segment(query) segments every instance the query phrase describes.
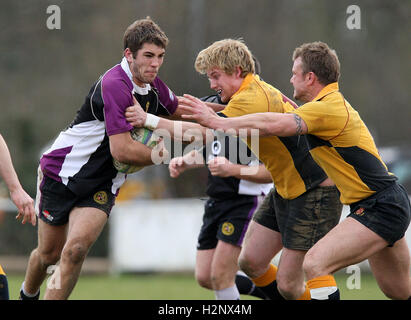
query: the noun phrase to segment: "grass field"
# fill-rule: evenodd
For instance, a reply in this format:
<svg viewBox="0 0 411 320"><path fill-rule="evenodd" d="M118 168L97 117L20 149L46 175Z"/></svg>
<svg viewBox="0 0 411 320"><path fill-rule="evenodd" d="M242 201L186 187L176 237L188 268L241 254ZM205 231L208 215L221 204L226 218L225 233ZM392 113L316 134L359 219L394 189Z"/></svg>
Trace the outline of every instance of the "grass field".
<svg viewBox="0 0 411 320"><path fill-rule="evenodd" d="M192 274L132 274L115 276L113 275L82 275L70 298L73 300L213 300L214 296L213 292L202 288L196 283ZM374 278L368 273L361 273L361 289L348 289L347 284L348 274L341 272L336 274L336 278L341 294L341 300L377 300L386 299L378 287ZM11 300L17 299L20 287L23 280L24 275L18 275L8 274L10 296ZM243 295L241 299L254 299L251 297ZM46 282L40 291L44 294Z"/></svg>

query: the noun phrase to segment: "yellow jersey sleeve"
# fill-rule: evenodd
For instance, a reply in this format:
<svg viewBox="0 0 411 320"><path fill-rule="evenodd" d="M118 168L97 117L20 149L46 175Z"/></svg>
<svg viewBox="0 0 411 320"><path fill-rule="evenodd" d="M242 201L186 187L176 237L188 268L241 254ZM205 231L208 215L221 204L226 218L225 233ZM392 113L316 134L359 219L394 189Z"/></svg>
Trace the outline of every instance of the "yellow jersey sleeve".
<svg viewBox="0 0 411 320"><path fill-rule="evenodd" d="M315 135L324 140L330 140L338 136L344 129L349 119L349 114L346 108L341 107L341 103L336 103L332 106L333 102L327 101L328 102L318 101L307 103L293 111L302 118L306 124L308 129L307 133Z"/></svg>

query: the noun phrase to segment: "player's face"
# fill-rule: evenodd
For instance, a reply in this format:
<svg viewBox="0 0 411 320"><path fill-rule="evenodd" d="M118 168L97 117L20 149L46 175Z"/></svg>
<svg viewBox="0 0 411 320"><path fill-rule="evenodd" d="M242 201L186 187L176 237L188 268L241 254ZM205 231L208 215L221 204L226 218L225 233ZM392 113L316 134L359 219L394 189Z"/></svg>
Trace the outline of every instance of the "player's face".
<svg viewBox="0 0 411 320"><path fill-rule="evenodd" d="M144 86L145 84L153 82L158 73L159 69L163 62L165 53L165 49L154 44L150 43L144 43L141 49L138 50L135 58L126 55L127 59L130 64L130 69L135 83L140 86Z"/></svg>
<svg viewBox="0 0 411 320"><path fill-rule="evenodd" d="M292 76L290 80L294 88L294 94L293 92L294 99L301 100L299 101L307 102L309 101L307 95L307 79L306 74L303 73L302 62L301 57L296 58L294 62L292 69Z"/></svg>
<svg viewBox="0 0 411 320"><path fill-rule="evenodd" d="M207 71L207 76L209 80L210 84L210 88L218 92L222 102L227 103L231 98L234 93L240 88L243 78L239 77L238 73L235 72L229 76L226 72L219 68L215 67Z"/></svg>

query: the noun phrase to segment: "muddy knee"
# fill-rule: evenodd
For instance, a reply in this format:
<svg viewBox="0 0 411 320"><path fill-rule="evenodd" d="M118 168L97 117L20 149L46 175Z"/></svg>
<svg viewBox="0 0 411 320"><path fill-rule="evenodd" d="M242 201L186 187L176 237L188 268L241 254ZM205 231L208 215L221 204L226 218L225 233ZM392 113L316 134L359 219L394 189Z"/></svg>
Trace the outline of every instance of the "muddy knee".
<svg viewBox="0 0 411 320"><path fill-rule="evenodd" d="M74 241L65 245L65 246L61 255L61 260L68 263L73 264L77 264L82 263L87 255L89 248L88 246L79 241Z"/></svg>

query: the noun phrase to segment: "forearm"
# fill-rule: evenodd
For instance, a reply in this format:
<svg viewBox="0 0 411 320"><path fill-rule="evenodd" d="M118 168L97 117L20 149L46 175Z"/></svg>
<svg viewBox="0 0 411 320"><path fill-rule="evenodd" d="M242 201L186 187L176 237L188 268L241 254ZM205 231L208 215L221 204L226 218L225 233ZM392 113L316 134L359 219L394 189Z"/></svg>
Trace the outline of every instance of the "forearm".
<svg viewBox="0 0 411 320"><path fill-rule="evenodd" d="M265 167L264 165L254 166L250 166L236 164L232 166L232 176L241 179L257 183L270 183L272 182L272 178L269 172Z"/></svg>
<svg viewBox="0 0 411 320"><path fill-rule="evenodd" d="M130 164L138 166L145 166L153 164L153 149L150 148L139 142L133 140L129 132L113 135L109 137L110 147L110 151L113 157L117 160L122 163Z"/></svg>
<svg viewBox="0 0 411 320"><path fill-rule="evenodd" d="M289 136L295 134L295 130L292 126L296 127L289 119L293 116L290 114L286 114L270 112L265 113L259 113L249 114L238 117L222 118L215 119L210 127L217 130L222 130L228 133L232 131L238 135L246 133L247 136L255 135L264 136Z"/></svg>
<svg viewBox="0 0 411 320"><path fill-rule="evenodd" d="M202 142L206 143L213 139L213 135L211 131L204 127L199 124L191 122L183 121L174 121L167 119L158 117L153 115L147 114L147 117L144 126L151 130L156 130L158 135L163 136L161 135L169 136L175 140L191 143L189 142ZM162 135L161 131L165 131Z"/></svg>
<svg viewBox="0 0 411 320"><path fill-rule="evenodd" d="M11 157L6 143L0 134L0 174L7 186L10 192L12 192L22 187L18 179L18 177L13 166Z"/></svg>

